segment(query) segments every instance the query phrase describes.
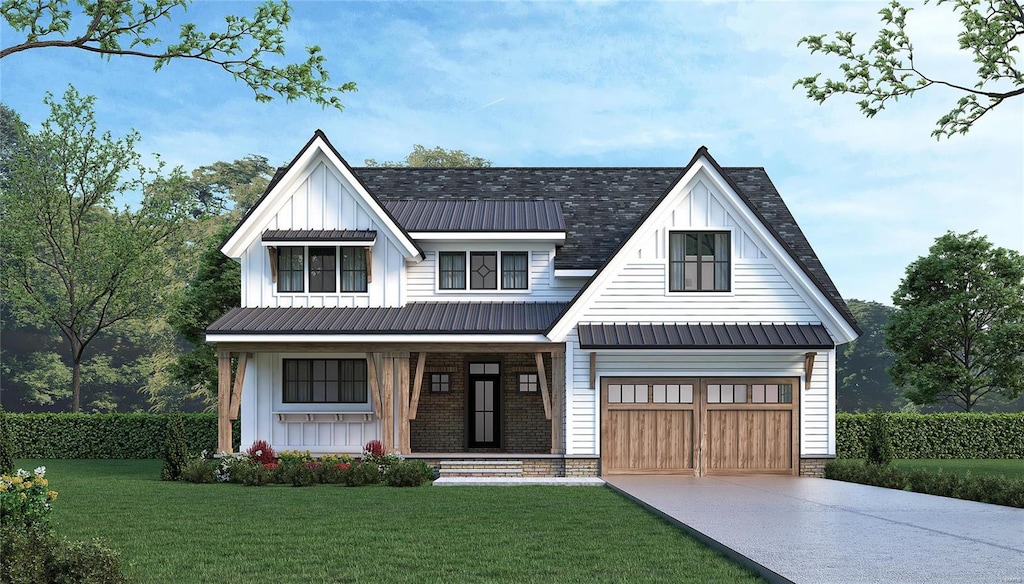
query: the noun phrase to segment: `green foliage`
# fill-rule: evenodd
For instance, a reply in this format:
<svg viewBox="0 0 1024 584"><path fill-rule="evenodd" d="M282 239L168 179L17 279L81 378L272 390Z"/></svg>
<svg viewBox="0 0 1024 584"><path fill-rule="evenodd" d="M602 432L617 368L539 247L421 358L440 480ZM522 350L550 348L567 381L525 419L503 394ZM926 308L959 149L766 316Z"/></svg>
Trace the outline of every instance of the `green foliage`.
<svg viewBox="0 0 1024 584"><path fill-rule="evenodd" d="M866 464L877 466L889 466L893 459L893 445L889 430L889 425L883 412L876 411L868 414L868 421L867 438L865 446L866 450Z"/></svg>
<svg viewBox="0 0 1024 584"><path fill-rule="evenodd" d="M491 161L480 157L470 155L461 150L448 150L439 146L428 149L419 144L415 144L411 153L402 161L391 161L379 162L374 159L365 159L364 164L368 167L394 167L439 168L488 167L492 165Z"/></svg>
<svg viewBox="0 0 1024 584"><path fill-rule="evenodd" d="M183 467L181 476L182 480L192 483L200 484L217 483L217 461L211 459L209 460L202 457L194 457L189 459Z"/></svg>
<svg viewBox="0 0 1024 584"><path fill-rule="evenodd" d="M901 471L895 467L865 464L854 460L835 460L825 466L825 478L830 479L955 498L993 504L1024 508L1024 480L998 476L949 474L924 470Z"/></svg>
<svg viewBox="0 0 1024 584"><path fill-rule="evenodd" d="M3 15L9 26L25 36L16 43L0 50L0 59L30 49L57 47L85 50L107 56L129 56L153 60L155 72L172 61L194 61L216 65L251 89L257 101L271 101L274 94L290 101L302 98L324 107L343 108L338 94L357 90L353 82L331 87L320 46L306 46L306 61L281 65L270 63L285 54L285 33L291 20L291 8L287 2L267 1L257 5L252 18L228 14L220 31L203 32L192 22L181 22L177 42L166 42L157 35L161 22L180 20L188 10L191 0L108 1L56 0L41 3L24 0L6 0L3 4Z"/></svg>
<svg viewBox="0 0 1024 584"><path fill-rule="evenodd" d="M396 487L418 487L433 479L434 475L433 468L422 460L414 459L406 459L391 467L384 476L384 481L387 486Z"/></svg>
<svg viewBox="0 0 1024 584"><path fill-rule="evenodd" d="M1024 256L1012 250L994 247L986 238L973 232L961 235L948 232L936 240L928 255L913 262L893 297L898 311L892 315L886 328L886 343L897 356L889 372L897 383L912 386L905 395L916 404L928 404L945 400L969 412L979 400L991 393L1013 400L1024 392Z"/></svg>
<svg viewBox="0 0 1024 584"><path fill-rule="evenodd" d="M10 475L0 475L0 525L13 525L21 528L46 527L49 515L52 509L51 502L57 498L57 492L50 489L48 480L45 476L46 470L45 466L39 466L32 472L20 469Z"/></svg>
<svg viewBox="0 0 1024 584"><path fill-rule="evenodd" d="M166 248L174 243L185 213L181 173L176 171L166 178L160 176L160 170L146 169L134 147L139 137L133 132L120 139L99 132L94 114L94 97L82 97L70 86L60 103L49 94L45 100L51 111L39 134L27 135L19 145L11 161L10 177L0 195L0 218L5 226L0 232L0 290L20 321L43 327L54 326L66 340L68 360L72 363L72 411L79 412L81 367L87 349L100 333L120 323L148 318L159 311L162 294L172 278L166 262ZM116 199L138 191L147 192L137 208L118 208Z"/></svg>
<svg viewBox="0 0 1024 584"><path fill-rule="evenodd" d="M128 581L121 572L119 555L99 542L70 542L45 529L18 529L4 524L0 529L0 581L10 584L38 584L44 582L66 584L120 584Z"/></svg>
<svg viewBox="0 0 1024 584"><path fill-rule="evenodd" d="M187 461L188 453L188 445L186 439L183 415L179 412L172 413L165 430L163 467L161 473L161 480L168 480L173 481L181 479L182 469Z"/></svg>
<svg viewBox="0 0 1024 584"><path fill-rule="evenodd" d="M340 484L351 487L356 487L380 484L383 478L382 474L379 468L376 464L365 462L359 462L351 465L349 469L341 473L340 478Z"/></svg>
<svg viewBox="0 0 1024 584"><path fill-rule="evenodd" d="M0 408L0 475L12 473L14 469L13 452L14 447L11 430L9 424L7 414L1 406Z"/></svg>
<svg viewBox="0 0 1024 584"><path fill-rule="evenodd" d="M0 104L0 189L4 188L9 174L9 167L14 155L18 148L20 143L28 133L28 125L23 122L19 114L5 105Z"/></svg>
<svg viewBox="0 0 1024 584"><path fill-rule="evenodd" d="M1024 459L1024 413L987 414L965 413L935 414L909 414L898 413L884 415L892 442L894 459ZM841 458L866 458L869 429L869 414L841 414L837 415L836 434L837 455Z"/></svg>
<svg viewBox="0 0 1024 584"><path fill-rule="evenodd" d="M309 487L321 482L322 463L312 461L295 464L281 465L279 468L279 475L282 481L289 483L293 486L298 487Z"/></svg>
<svg viewBox="0 0 1024 584"><path fill-rule="evenodd" d="M162 459L167 426L171 418L169 414L130 413L98 414L19 414L7 413L13 439L13 458L97 458ZM185 439L189 452L195 453L205 450L214 453L217 446L217 415L210 413L182 414ZM234 449L238 448L237 442L240 431L239 420L233 422Z"/></svg>
<svg viewBox="0 0 1024 584"><path fill-rule="evenodd" d="M900 395L901 391L892 382L887 370L896 357L885 345L885 326L894 309L877 302L850 299L846 301L863 332L856 340L841 347L837 354L837 375L839 383L837 394L837 409L850 412L878 409L892 409L898 402L906 400Z"/></svg>
<svg viewBox="0 0 1024 584"><path fill-rule="evenodd" d="M821 103L835 95L848 94L863 97L857 102L862 113L870 118L901 97L911 97L918 91L935 85L952 88L962 95L950 112L941 117L931 135L938 138L967 133L977 120L1007 99L1024 94L1024 73L1015 62L1020 49L1017 39L1024 34L1024 10L1018 0L937 0L936 4L950 3L957 14L963 29L958 33L959 48L969 53L977 66L977 82L971 87L932 78L919 70L915 62L913 45L906 31L906 16L912 9L894 1L879 11L883 27L866 54L857 50L852 32L836 31L834 40L825 41L826 34L809 35L800 39L797 45L806 45L812 54L818 52L839 57L842 79L819 82L820 73L797 80L792 87L803 86L808 98Z"/></svg>

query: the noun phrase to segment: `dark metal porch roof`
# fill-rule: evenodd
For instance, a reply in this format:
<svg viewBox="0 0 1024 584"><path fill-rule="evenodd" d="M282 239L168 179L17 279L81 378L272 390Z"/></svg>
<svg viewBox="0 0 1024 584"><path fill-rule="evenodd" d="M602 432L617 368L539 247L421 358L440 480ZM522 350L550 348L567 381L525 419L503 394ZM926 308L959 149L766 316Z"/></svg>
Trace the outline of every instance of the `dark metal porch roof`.
<svg viewBox="0 0 1024 584"><path fill-rule="evenodd" d="M262 241L269 242L312 241L332 242L337 241L360 241L371 242L375 240L376 230L349 230L266 230L262 235Z"/></svg>
<svg viewBox="0 0 1024 584"><path fill-rule="evenodd" d="M499 303L475 302L449 302L445 303L410 303L403 307L389 308L233 308L207 328L207 334L346 334L350 335L369 334L543 334L564 307L565 303L538 303L516 302Z"/></svg>
<svg viewBox="0 0 1024 584"><path fill-rule="evenodd" d="M819 324L687 324L666 323L658 324L578 324L580 345L581 349L638 349L661 348L710 349L742 348L764 349L785 348L828 349L834 348L834 343L824 326Z"/></svg>

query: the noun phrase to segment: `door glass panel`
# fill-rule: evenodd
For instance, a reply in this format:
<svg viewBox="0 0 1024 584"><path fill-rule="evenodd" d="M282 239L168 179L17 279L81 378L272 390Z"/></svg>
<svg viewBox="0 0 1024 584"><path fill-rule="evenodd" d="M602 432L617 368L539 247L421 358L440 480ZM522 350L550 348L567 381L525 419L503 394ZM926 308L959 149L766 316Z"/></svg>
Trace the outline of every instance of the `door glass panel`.
<svg viewBox="0 0 1024 584"><path fill-rule="evenodd" d="M476 408L481 408L484 403L485 397L485 392L483 387L478 381L475 391Z"/></svg>
<svg viewBox="0 0 1024 584"><path fill-rule="evenodd" d="M721 388L720 399L720 403L733 403L733 385L722 385Z"/></svg>
<svg viewBox="0 0 1024 584"><path fill-rule="evenodd" d="M766 390L766 398L765 403L779 403L779 386L774 384L770 384L765 386Z"/></svg>
<svg viewBox="0 0 1024 584"><path fill-rule="evenodd" d="M622 385L622 403L634 403L634 397L635 385Z"/></svg>
<svg viewBox="0 0 1024 584"><path fill-rule="evenodd" d="M485 363L484 366L484 373L490 375L497 375L499 372L499 363Z"/></svg>
<svg viewBox="0 0 1024 584"><path fill-rule="evenodd" d="M680 388L680 399L679 403L693 403L693 385L681 385Z"/></svg>
<svg viewBox="0 0 1024 584"><path fill-rule="evenodd" d="M608 403L622 403L622 397L621 386L617 384L610 384L608 387Z"/></svg>
<svg viewBox="0 0 1024 584"><path fill-rule="evenodd" d="M493 420L494 416L493 412L486 412L484 415L484 431L485 441L490 442L494 440L494 427Z"/></svg>
<svg viewBox="0 0 1024 584"><path fill-rule="evenodd" d="M482 442L486 441L485 434L485 412L476 412L475 427L475 442Z"/></svg>
<svg viewBox="0 0 1024 584"><path fill-rule="evenodd" d="M470 363L470 374L476 375L484 373L484 364L480 363Z"/></svg>
<svg viewBox="0 0 1024 584"><path fill-rule="evenodd" d="M708 394L707 399L708 403L721 403L721 386L717 385L708 385Z"/></svg>
<svg viewBox="0 0 1024 584"><path fill-rule="evenodd" d="M493 411L494 407L493 399L494 395L493 386L494 385L492 381L483 381L484 389L484 399L483 404L484 410L489 411Z"/></svg>
<svg viewBox="0 0 1024 584"><path fill-rule="evenodd" d="M734 388L734 403L747 403L747 385L735 385Z"/></svg>
<svg viewBox="0 0 1024 584"><path fill-rule="evenodd" d="M666 385L653 385L653 394L652 403L666 403ZM672 403L677 403L675 402L669 402Z"/></svg>
<svg viewBox="0 0 1024 584"><path fill-rule="evenodd" d="M765 385L752 385L752 400L751 398L752 403L765 403Z"/></svg>
<svg viewBox="0 0 1024 584"><path fill-rule="evenodd" d="M792 403L793 399L793 395L792 390L793 386L790 384L784 384L779 386L779 394L780 392L779 401L781 403Z"/></svg>
<svg viewBox="0 0 1024 584"><path fill-rule="evenodd" d="M636 385L634 395L634 403L648 403L648 398L649 391L647 385Z"/></svg>

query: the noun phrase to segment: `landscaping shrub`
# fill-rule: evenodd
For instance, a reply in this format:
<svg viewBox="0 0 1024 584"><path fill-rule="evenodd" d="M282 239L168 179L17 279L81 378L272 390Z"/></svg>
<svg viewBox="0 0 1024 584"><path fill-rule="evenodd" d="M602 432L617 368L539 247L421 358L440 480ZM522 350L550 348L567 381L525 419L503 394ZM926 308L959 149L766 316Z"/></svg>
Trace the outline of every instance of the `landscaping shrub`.
<svg viewBox="0 0 1024 584"><path fill-rule="evenodd" d="M212 483L217 482L217 464L202 457L195 457L188 460L182 470L182 479L192 483Z"/></svg>
<svg viewBox="0 0 1024 584"><path fill-rule="evenodd" d="M169 420L165 434L163 465L161 473L161 480L170 481L180 480L183 467L187 461L188 451L188 446L186 441L184 423L180 412L175 412Z"/></svg>
<svg viewBox="0 0 1024 584"><path fill-rule="evenodd" d="M936 472L919 469L905 472L893 467L870 465L854 460L835 460L825 465L825 478L896 489L1015 507L1024 508L1024 480L992 476Z"/></svg>
<svg viewBox="0 0 1024 584"><path fill-rule="evenodd" d="M172 414L131 413L97 414L17 414L7 413L6 417L12 434L12 458L53 458L64 459L83 458L118 459L163 459L166 429ZM213 413L181 414L188 452L210 451L215 453L217 446L217 415ZM234 449L239 449L240 421L233 420Z"/></svg>
<svg viewBox="0 0 1024 584"><path fill-rule="evenodd" d="M893 447L889 431L889 426L884 412L876 411L868 415L868 430L866 438L866 461L869 465L882 466L888 466L893 460Z"/></svg>
<svg viewBox="0 0 1024 584"><path fill-rule="evenodd" d="M268 463L264 464L254 460L249 460L244 463L233 466L231 477L232 482L239 482L246 486L262 486L276 481L276 471L279 466L275 463Z"/></svg>
<svg viewBox="0 0 1024 584"><path fill-rule="evenodd" d="M14 471L13 454L13 445L11 433L6 412L0 406L0 475L4 474L8 474Z"/></svg>
<svg viewBox="0 0 1024 584"><path fill-rule="evenodd" d="M340 483L345 486L356 487L378 484L382 482L382 475L377 464L365 462L359 462L351 465L351 467L340 474Z"/></svg>
<svg viewBox="0 0 1024 584"><path fill-rule="evenodd" d="M49 483L45 476L46 468L41 466L30 472L20 468L11 475L0 475L0 525L25 529L38 527L44 529L47 525L47 518L52 508L51 504L57 497L57 492L49 489Z"/></svg>
<svg viewBox="0 0 1024 584"><path fill-rule="evenodd" d="M343 484L345 475L351 468L354 462L342 462L324 461L323 482L329 484Z"/></svg>
<svg viewBox="0 0 1024 584"><path fill-rule="evenodd" d="M255 460L262 464L275 463L277 460L274 450L270 444L264 440L256 440L246 452Z"/></svg>
<svg viewBox="0 0 1024 584"><path fill-rule="evenodd" d="M393 487L417 487L422 485L433 478L433 468L429 466L425 461L410 459L404 460L391 467L384 476L385 485Z"/></svg>
<svg viewBox="0 0 1024 584"><path fill-rule="evenodd" d="M1024 413L979 414L975 413L918 414L892 413L885 416L888 430L893 448L893 457L897 459L1024 459ZM869 415L839 413L837 417L836 436L837 455L841 458L866 458Z"/></svg>
<svg viewBox="0 0 1024 584"><path fill-rule="evenodd" d="M320 476L322 469L322 464L310 461L297 464L291 464L282 469L282 479L296 487L305 487L312 486L320 482Z"/></svg>
<svg viewBox="0 0 1024 584"><path fill-rule="evenodd" d="M58 537L48 530L38 526L27 529L3 524L0 528L0 582L12 584L34 584L47 583L116 584L128 582L120 569L119 555L98 542L70 542Z"/></svg>

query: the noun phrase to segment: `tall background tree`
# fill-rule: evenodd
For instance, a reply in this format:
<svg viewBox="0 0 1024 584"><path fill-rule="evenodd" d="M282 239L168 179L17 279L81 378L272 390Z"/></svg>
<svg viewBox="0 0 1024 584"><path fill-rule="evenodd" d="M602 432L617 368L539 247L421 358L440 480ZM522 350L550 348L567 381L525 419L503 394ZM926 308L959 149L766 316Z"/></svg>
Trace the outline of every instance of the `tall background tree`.
<svg viewBox="0 0 1024 584"><path fill-rule="evenodd" d="M885 344L885 327L894 311L892 307L877 302L849 299L847 303L864 333L858 339L841 347L837 356L837 374L839 385L837 404L839 410L848 412L898 409L899 402L904 402L901 389L895 386L887 371L895 359L895 355Z"/></svg>
<svg viewBox="0 0 1024 584"><path fill-rule="evenodd" d="M957 36L960 49L969 53L978 67L975 82L942 79L942 74L922 71L915 61L914 46L906 31L906 18L912 9L894 0L879 12L883 26L874 42L865 53L858 50L852 32L837 31L833 40L826 40L826 34L804 36L798 44L807 46L812 53L818 52L840 58L841 78L819 81L820 73L799 79L793 85L805 88L808 98L821 103L837 95L848 94L861 97L857 104L864 116L873 117L891 103L931 87L947 87L959 93L960 97L952 109L940 118L931 136L938 138L967 133L977 120L1007 100L1024 95L1024 72L1017 63L1024 34L1024 8L1019 0L936 0L935 5L949 4L958 16L962 29Z"/></svg>
<svg viewBox="0 0 1024 584"><path fill-rule="evenodd" d="M27 134L12 157L9 176L0 195L0 289L19 321L39 327L54 327L63 338L71 369L72 411L80 411L82 366L93 340L116 325L145 319L156 312L171 274L166 261L166 249L174 245L185 215L184 177L179 171L165 178L144 166L134 146L139 137L134 133L118 139L98 130L94 114L94 99L69 88L60 102L48 95L45 101L52 111L38 134ZM119 205L128 195L146 193L134 208Z"/></svg>
<svg viewBox="0 0 1024 584"><path fill-rule="evenodd" d="M916 404L928 404L945 401L969 412L975 409L978 401L992 394L1008 399L1018 398L1024 390L1024 256L1012 250L995 247L984 237L972 232L961 235L950 232L937 239L927 255L912 263L893 297L896 310L885 329L886 343L896 356L890 371L896 383L908 385L907 397Z"/></svg>
<svg viewBox="0 0 1024 584"><path fill-rule="evenodd" d="M155 71L172 61L193 61L219 67L251 89L257 101L270 101L276 95L290 101L303 98L324 107L343 108L339 95L357 89L353 81L332 87L320 46L306 46L306 61L281 65L271 63L286 53L285 32L291 20L291 8L286 1L267 1L257 5L252 18L229 15L220 30L204 32L192 22L182 21L192 0L155 0L143 1L107 0L4 0L0 9L8 25L23 36L0 50L0 59L10 57L24 51L48 48L88 51L107 57L132 57L152 60ZM180 24L176 41L164 41L160 24L175 21Z"/></svg>
<svg viewBox="0 0 1024 584"><path fill-rule="evenodd" d="M366 167L403 167L436 168L481 167L490 167L492 162L484 158L470 155L459 149L449 150L439 146L429 149L419 144L415 144L412 150L403 161L390 161L380 162L372 158L363 160Z"/></svg>

